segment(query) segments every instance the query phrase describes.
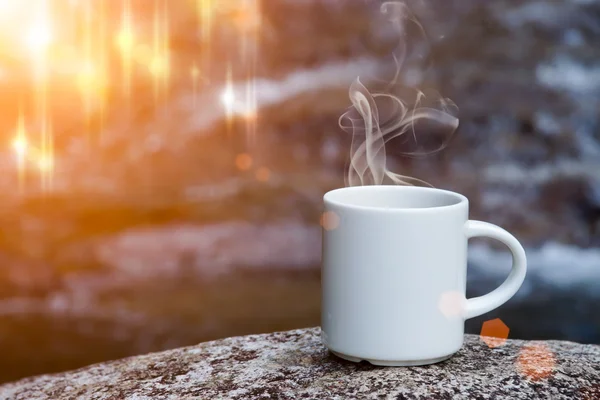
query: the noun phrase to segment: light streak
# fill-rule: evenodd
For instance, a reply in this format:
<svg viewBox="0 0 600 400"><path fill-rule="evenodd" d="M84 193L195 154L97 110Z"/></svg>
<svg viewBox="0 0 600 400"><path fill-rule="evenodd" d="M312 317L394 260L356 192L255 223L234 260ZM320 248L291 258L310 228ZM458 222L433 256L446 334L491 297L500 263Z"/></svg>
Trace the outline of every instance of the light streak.
<svg viewBox="0 0 600 400"><path fill-rule="evenodd" d="M83 11L84 21L83 49L85 61L80 69L78 77L78 84L82 98L86 124L86 134L89 139L89 130L90 118L92 107L92 97L96 88L96 73L92 58L92 18L90 2L85 2Z"/></svg>
<svg viewBox="0 0 600 400"><path fill-rule="evenodd" d="M225 89L221 95L221 101L225 108L227 127L228 132L231 132L231 127L233 119L234 108L236 103L236 98L233 86L232 77L232 69L230 63L227 68L226 83Z"/></svg>
<svg viewBox="0 0 600 400"><path fill-rule="evenodd" d="M23 189L25 177L25 164L29 145L26 132L24 116L23 112L22 107L19 107L19 114L17 124L17 128L15 138L13 139L12 146L17 158L18 178L19 191L22 191Z"/></svg>
<svg viewBox="0 0 600 400"><path fill-rule="evenodd" d="M212 32L212 22L214 9L213 0L197 0L197 4L200 22L201 38L204 43L209 43L211 38Z"/></svg>
<svg viewBox="0 0 600 400"><path fill-rule="evenodd" d="M176 71L191 74L183 78L191 80L194 108L199 106L201 85L210 82L211 68L225 84L214 100L222 102L229 134L235 117L240 119L240 128L245 128L247 146L255 145L258 117L256 93L256 81L261 19L260 0L219 1L215 0L189 0L190 11L196 11L199 35L198 53L189 64L176 65L171 46L172 7L181 7L187 3L168 0L148 0L145 9L140 7L144 20L137 21L137 3L132 0L65 1L41 0L0 0L0 40L8 59L25 60L24 66L31 69L32 85L25 98L32 98L31 111L26 108L31 130L25 132L26 120L22 109L19 110L17 129L9 145L15 156L21 182L26 171L36 171L41 175L42 187L46 190L52 186L52 174L55 169L54 142L54 130L53 112L61 109L64 103L62 97L71 101L71 94L78 98L85 128L68 129L91 140L97 125L92 124L99 115L101 135L105 122L109 98L114 87L122 92L129 106L133 97L138 95L138 88L153 90L155 101L169 92L171 78ZM234 35L234 46L219 50L219 57L229 57L220 63L218 72L211 64L217 54L214 39L220 26L227 26ZM251 170L259 181L268 181L269 169ZM233 76L246 83L234 84ZM141 79L148 80L147 86L139 85ZM111 21L111 8L116 12ZM115 69L110 63L116 61Z"/></svg>
<svg viewBox="0 0 600 400"><path fill-rule="evenodd" d="M124 95L129 98L131 94L132 66L132 55L135 43L135 38L132 25L131 10L131 0L124 0L121 19L121 27L117 37L117 44L120 52L122 63L123 85Z"/></svg>
<svg viewBox="0 0 600 400"><path fill-rule="evenodd" d="M232 114L236 99L235 98L235 94L232 86L229 82L228 84L223 92L221 96L221 100L223 104L226 108L226 110L228 114Z"/></svg>
<svg viewBox="0 0 600 400"><path fill-rule="evenodd" d="M28 146L28 142L25 129L24 123L24 119L22 111L20 111L19 116L15 138L13 139L12 146L17 156L20 166L23 163L27 154Z"/></svg>
<svg viewBox="0 0 600 400"><path fill-rule="evenodd" d="M259 29L261 22L260 2L257 0L244 0L229 10L230 18L238 31L240 36L240 50L245 68L246 78L245 103L243 115L245 118L245 123L246 139L249 146L255 145L256 139L257 122L256 91L255 79L257 66L257 60L259 41Z"/></svg>
<svg viewBox="0 0 600 400"><path fill-rule="evenodd" d="M29 29L26 38L27 44L34 57L45 54L49 46L52 41L52 32L48 22L45 17L41 17L36 20Z"/></svg>
<svg viewBox="0 0 600 400"><path fill-rule="evenodd" d="M249 144L254 144L256 137L257 114L256 97L256 92L255 79L251 78L246 84L246 103L244 115L246 123L246 136Z"/></svg>
<svg viewBox="0 0 600 400"><path fill-rule="evenodd" d="M22 164L22 160L24 160L25 156L26 156L28 147L28 143L25 137L21 137L19 134L13 141L13 148L19 160L19 164Z"/></svg>
<svg viewBox="0 0 600 400"><path fill-rule="evenodd" d="M210 76L211 58L211 54L212 50L211 43L215 5L213 0L196 0L198 12L201 38L201 67L206 76Z"/></svg>
<svg viewBox="0 0 600 400"><path fill-rule="evenodd" d="M169 16L166 0L154 0L153 33L153 38L152 53L149 68L153 81L155 103L157 101L160 94L165 92L167 88L170 70L169 26Z"/></svg>
<svg viewBox="0 0 600 400"><path fill-rule="evenodd" d="M30 49L34 54L38 54L46 51L52 40L52 34L50 28L43 22L39 22L32 26L29 31L27 37L27 43Z"/></svg>
<svg viewBox="0 0 600 400"><path fill-rule="evenodd" d="M194 63L193 67L191 68L190 73L192 81L193 95L193 107L195 110L196 106L197 100L198 87L198 83L200 76L200 71L197 65Z"/></svg>
<svg viewBox="0 0 600 400"><path fill-rule="evenodd" d="M170 30L168 0L164 0L163 6L162 23L161 51L164 62L165 68L163 78L163 90L167 90L169 81L170 73Z"/></svg>
<svg viewBox="0 0 600 400"><path fill-rule="evenodd" d="M40 175L40 183L42 191L46 192L52 189L54 164L54 153L52 125L46 119L42 125L42 143L41 150L36 155L36 162Z"/></svg>
<svg viewBox="0 0 600 400"><path fill-rule="evenodd" d="M52 144L53 142L52 131L49 127L48 96L48 73L49 75L48 50L49 46L52 41L51 18L47 0L40 0L36 5L36 13L28 34L28 43L32 55L34 88L35 94L35 118L41 122L40 140L42 147L40 152L34 151L30 151L31 156L36 158L35 162L38 164L40 172L40 184L43 191L45 191L49 188L51 183L52 161Z"/></svg>
<svg viewBox="0 0 600 400"><path fill-rule="evenodd" d="M47 53L49 46L52 41L52 34L47 1L40 1L36 10L35 16L29 27L26 38L26 42L31 54L33 63L34 77L36 84L45 86L45 81L47 77ZM40 89L38 86L36 89Z"/></svg>
<svg viewBox="0 0 600 400"><path fill-rule="evenodd" d="M106 115L106 102L107 94L106 92L108 83L107 80L107 63L108 63L106 51L106 39L107 35L106 26L106 1L101 1L99 12L100 17L99 22L99 38L98 42L99 50L99 64L101 69L102 81L102 90L100 94L99 115L100 113L100 124L99 135L101 141L103 133Z"/></svg>

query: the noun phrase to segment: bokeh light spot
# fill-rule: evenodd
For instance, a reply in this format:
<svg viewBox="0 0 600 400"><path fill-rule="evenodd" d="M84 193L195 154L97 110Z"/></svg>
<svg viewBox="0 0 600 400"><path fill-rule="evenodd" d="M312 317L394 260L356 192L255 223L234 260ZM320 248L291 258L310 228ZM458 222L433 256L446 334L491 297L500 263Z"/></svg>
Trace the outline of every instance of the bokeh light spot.
<svg viewBox="0 0 600 400"><path fill-rule="evenodd" d="M168 61L166 57L159 56L155 56L152 60L149 66L150 73L154 76L157 77L163 76L167 74L168 70Z"/></svg>
<svg viewBox="0 0 600 400"><path fill-rule="evenodd" d="M194 65L190 70L190 72L192 79L197 80L200 76L200 71L198 67Z"/></svg>
<svg viewBox="0 0 600 400"><path fill-rule="evenodd" d="M252 167L253 161L252 157L249 154L245 153L241 153L236 156L235 160L235 164L237 168L243 171L249 170Z"/></svg>
<svg viewBox="0 0 600 400"><path fill-rule="evenodd" d="M131 53L134 46L134 37L133 32L129 29L126 28L122 30L117 34L117 44L122 52L127 54Z"/></svg>
<svg viewBox="0 0 600 400"><path fill-rule="evenodd" d="M53 166L53 160L51 155L47 154L43 154L41 155L40 155L37 161L38 167L41 172L48 172L52 170Z"/></svg>
<svg viewBox="0 0 600 400"><path fill-rule="evenodd" d="M334 230L339 226L340 220L339 216L334 212L332 211L327 211L322 214L321 218L320 223L323 228L328 231Z"/></svg>
<svg viewBox="0 0 600 400"><path fill-rule="evenodd" d="M236 100L234 91L232 87L228 85L228 86L223 92L221 96L221 101L224 106L228 108L232 108L234 105Z"/></svg>
<svg viewBox="0 0 600 400"><path fill-rule="evenodd" d="M480 337L490 348L498 347L504 344L508 337L510 329L508 327L501 319L497 318L496 319L485 321L482 326Z"/></svg>
<svg viewBox="0 0 600 400"><path fill-rule="evenodd" d="M556 364L556 360L553 353L545 344L539 343L532 343L524 346L520 351L517 363L517 367L522 376L534 381L542 380L549 377L553 374Z"/></svg>
<svg viewBox="0 0 600 400"><path fill-rule="evenodd" d="M102 76L94 65L89 61L84 63L78 74L77 79L77 83L80 89L83 93L92 94L100 94L104 88L105 82Z"/></svg>
<svg viewBox="0 0 600 400"><path fill-rule="evenodd" d="M246 110L243 115L246 120L252 122L256 121L258 117L256 110Z"/></svg>
<svg viewBox="0 0 600 400"><path fill-rule="evenodd" d="M270 178L271 173L269 169L265 167L260 167L256 172L256 179L261 182L267 182Z"/></svg>
<svg viewBox="0 0 600 400"><path fill-rule="evenodd" d="M460 292L456 291L449 291L441 294L438 303L438 308L446 318L451 319L461 318L463 316L466 299L464 294Z"/></svg>
<svg viewBox="0 0 600 400"><path fill-rule="evenodd" d="M28 145L27 140L23 137L18 137L13 140L12 145L13 148L15 152L19 157L23 157L27 153Z"/></svg>
<svg viewBox="0 0 600 400"><path fill-rule="evenodd" d="M49 26L44 21L39 21L33 25L32 25L27 35L27 43L29 47L32 51L36 53L44 51L48 47L52 40L52 33Z"/></svg>

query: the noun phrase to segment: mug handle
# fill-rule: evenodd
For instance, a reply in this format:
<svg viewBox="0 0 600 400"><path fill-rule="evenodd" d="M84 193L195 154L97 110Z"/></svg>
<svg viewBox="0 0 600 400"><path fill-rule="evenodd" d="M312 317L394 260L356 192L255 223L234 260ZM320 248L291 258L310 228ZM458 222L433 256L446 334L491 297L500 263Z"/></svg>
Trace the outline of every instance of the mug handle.
<svg viewBox="0 0 600 400"><path fill-rule="evenodd" d="M511 272L505 281L497 288L488 294L478 297L472 298L467 300L464 316L465 320L478 316L497 308L506 302L516 293L523 283L526 274L527 266L526 254L522 246L514 236L505 230L495 225L480 221L468 220L465 226L467 238L480 237L487 237L498 240L506 245L512 253L513 262Z"/></svg>

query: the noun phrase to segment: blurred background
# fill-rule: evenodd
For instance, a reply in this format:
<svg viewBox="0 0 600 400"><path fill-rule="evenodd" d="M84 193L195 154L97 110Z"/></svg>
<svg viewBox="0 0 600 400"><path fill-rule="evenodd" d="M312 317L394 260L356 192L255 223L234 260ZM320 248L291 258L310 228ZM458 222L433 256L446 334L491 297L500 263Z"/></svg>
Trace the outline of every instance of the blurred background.
<svg viewBox="0 0 600 400"><path fill-rule="evenodd" d="M395 67L392 53L398 44L398 35L381 15L378 0L0 0L0 186L0 381L79 367L87 364L230 336L319 325L321 205L324 192L344 185L352 138L338 126L338 119L349 107L348 87L359 76L365 85L390 78ZM444 150L425 157L404 157L401 143L388 145L389 169L469 196L472 218L496 223L513 232L526 246L531 270L518 295L498 310L467 322L467 332L479 333L484 321L500 317L510 329L509 338L568 340L600 344L600 2L593 0L413 0L407 2L428 36L406 34L409 54L399 79L405 85L435 90L459 106L460 127ZM497 243L474 239L470 245L468 296L482 295L501 283L510 269L510 255ZM441 138L424 133L420 144L434 148Z"/></svg>

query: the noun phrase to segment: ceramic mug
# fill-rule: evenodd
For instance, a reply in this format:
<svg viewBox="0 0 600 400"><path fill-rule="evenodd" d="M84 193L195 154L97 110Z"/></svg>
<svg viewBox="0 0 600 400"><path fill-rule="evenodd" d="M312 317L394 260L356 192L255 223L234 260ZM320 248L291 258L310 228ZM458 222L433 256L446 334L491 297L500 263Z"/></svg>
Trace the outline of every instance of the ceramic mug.
<svg viewBox="0 0 600 400"><path fill-rule="evenodd" d="M484 222L468 220L468 199L460 194L439 189L405 186L362 186L337 189L324 194L325 205L322 256L322 341L337 356L355 362L366 360L375 365L402 366L433 364L449 358L462 347L465 321L499 307L513 296L523 283L526 273L526 257L524 249L515 237L500 227ZM503 284L489 294L465 300L467 268L467 244L469 238L481 236L499 240L510 249L513 259L512 270Z"/></svg>

